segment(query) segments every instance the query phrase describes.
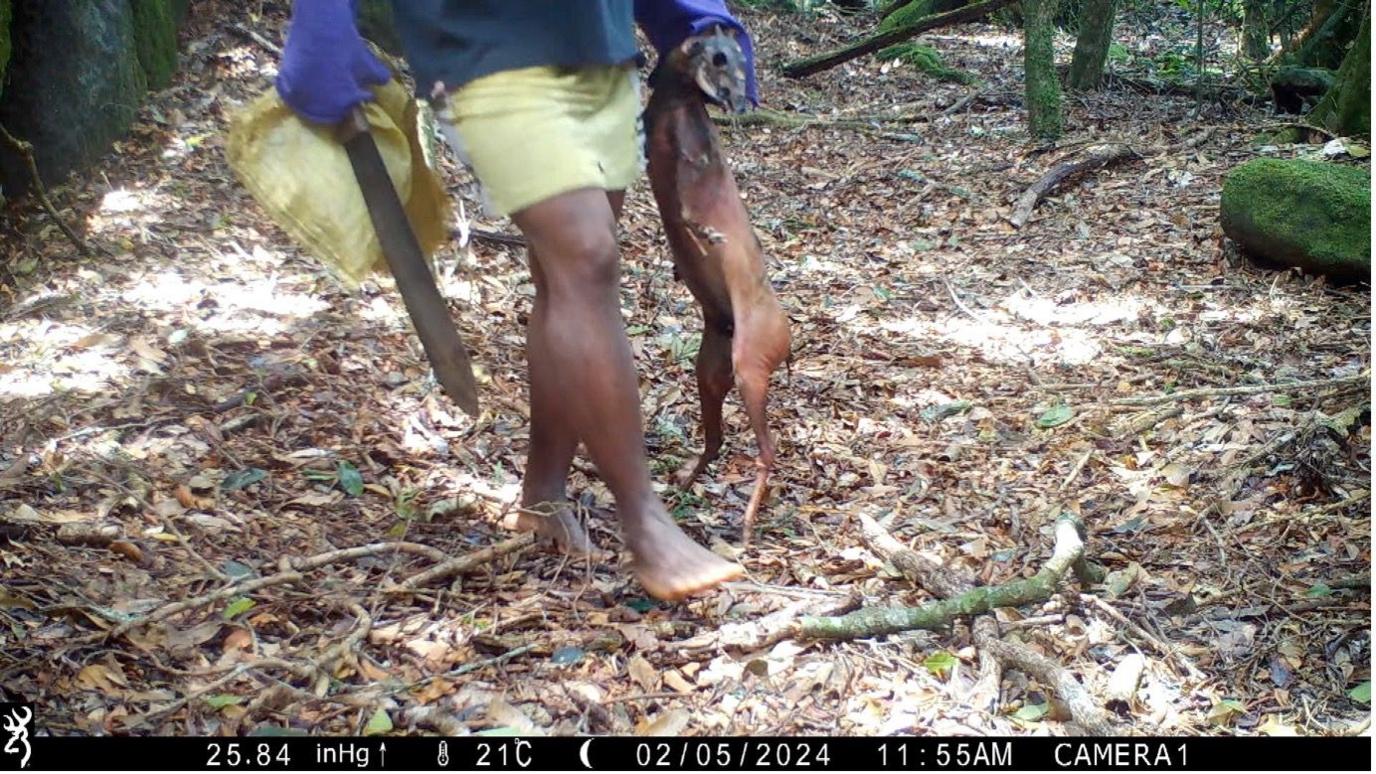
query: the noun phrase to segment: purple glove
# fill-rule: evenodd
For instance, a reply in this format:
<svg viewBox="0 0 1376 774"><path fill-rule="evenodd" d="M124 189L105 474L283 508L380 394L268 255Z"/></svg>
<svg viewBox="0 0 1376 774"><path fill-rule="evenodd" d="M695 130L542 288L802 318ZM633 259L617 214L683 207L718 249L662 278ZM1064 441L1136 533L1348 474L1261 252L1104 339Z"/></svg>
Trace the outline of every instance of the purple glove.
<svg viewBox="0 0 1376 774"><path fill-rule="evenodd" d="M746 88L747 96L754 105L758 106L758 95L751 38L744 26L731 15L722 0L635 0L634 13L637 22L661 56L690 37L706 32L716 24L735 31L745 59L747 84Z"/></svg>
<svg viewBox="0 0 1376 774"><path fill-rule="evenodd" d="M293 5L293 15L276 82L277 89L284 102L297 114L308 121L324 124L338 124L356 106L374 97L367 87L386 83L391 77L390 71L370 52L359 33L354 20L354 0L296 0Z"/></svg>

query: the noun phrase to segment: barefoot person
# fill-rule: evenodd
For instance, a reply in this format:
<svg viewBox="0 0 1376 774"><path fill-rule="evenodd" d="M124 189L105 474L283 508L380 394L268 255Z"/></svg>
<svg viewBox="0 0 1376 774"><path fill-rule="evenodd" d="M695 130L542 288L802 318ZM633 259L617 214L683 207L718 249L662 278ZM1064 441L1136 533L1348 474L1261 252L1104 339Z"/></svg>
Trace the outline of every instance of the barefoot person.
<svg viewBox="0 0 1376 774"><path fill-rule="evenodd" d="M523 483L521 528L534 530L576 554L592 548L566 501L565 486L573 455L582 441L614 498L623 535L633 554L635 575L647 591L660 599L677 600L742 575L742 568L697 545L674 523L652 487L644 442L636 373L619 306L619 261L616 230L626 188L640 173L635 121L639 108L634 26L637 22L661 53L717 25L736 31L749 60L750 44L744 30L719 0L399 0L393 3L396 27L421 94L443 103L493 210L510 216L526 237L536 296L526 333L531 394L530 450ZM351 0L297 0L276 86L283 99L302 118L320 124L336 124L391 75L369 52L357 32Z"/></svg>

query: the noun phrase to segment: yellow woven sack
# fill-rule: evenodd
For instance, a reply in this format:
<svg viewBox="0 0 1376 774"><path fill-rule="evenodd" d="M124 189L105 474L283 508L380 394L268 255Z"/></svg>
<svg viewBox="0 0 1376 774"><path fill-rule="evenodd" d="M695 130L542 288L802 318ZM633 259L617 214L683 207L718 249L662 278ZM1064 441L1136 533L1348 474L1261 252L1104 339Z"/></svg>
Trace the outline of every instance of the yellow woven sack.
<svg viewBox="0 0 1376 774"><path fill-rule="evenodd" d="M335 139L332 128L310 124L298 118L271 87L232 118L227 143L227 157L232 170L272 219L300 244L331 268L344 283L353 288L384 260L367 208L344 147ZM374 89L375 101L363 105L374 138L424 253L428 256L448 238L449 201L433 170L427 165L418 132L418 105L396 79Z"/></svg>

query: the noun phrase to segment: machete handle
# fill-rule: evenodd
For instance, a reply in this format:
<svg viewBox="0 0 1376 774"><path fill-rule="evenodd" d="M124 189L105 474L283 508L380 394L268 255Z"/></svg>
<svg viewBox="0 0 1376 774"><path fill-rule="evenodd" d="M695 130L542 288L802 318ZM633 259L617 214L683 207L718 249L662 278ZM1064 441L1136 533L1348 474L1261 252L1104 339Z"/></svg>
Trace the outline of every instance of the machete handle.
<svg viewBox="0 0 1376 774"><path fill-rule="evenodd" d="M370 125L361 106L356 106L350 110L348 115L336 125L334 131L336 140L341 144L346 144L356 136L370 131Z"/></svg>

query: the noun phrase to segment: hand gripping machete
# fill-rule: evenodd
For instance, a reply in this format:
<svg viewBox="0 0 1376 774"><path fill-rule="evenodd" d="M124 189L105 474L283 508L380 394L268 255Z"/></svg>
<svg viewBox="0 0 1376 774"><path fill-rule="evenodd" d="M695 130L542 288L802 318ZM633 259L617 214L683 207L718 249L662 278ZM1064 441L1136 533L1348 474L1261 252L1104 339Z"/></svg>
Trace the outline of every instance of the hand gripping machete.
<svg viewBox="0 0 1376 774"><path fill-rule="evenodd" d="M360 187L381 248L427 356L444 391L468 415L476 418L479 413L476 382L467 349L456 328L376 145L363 112L356 108L337 128L336 134L345 149Z"/></svg>

